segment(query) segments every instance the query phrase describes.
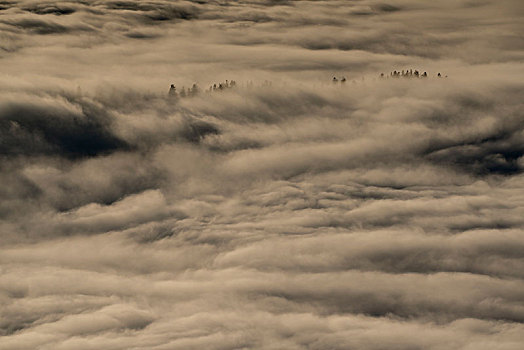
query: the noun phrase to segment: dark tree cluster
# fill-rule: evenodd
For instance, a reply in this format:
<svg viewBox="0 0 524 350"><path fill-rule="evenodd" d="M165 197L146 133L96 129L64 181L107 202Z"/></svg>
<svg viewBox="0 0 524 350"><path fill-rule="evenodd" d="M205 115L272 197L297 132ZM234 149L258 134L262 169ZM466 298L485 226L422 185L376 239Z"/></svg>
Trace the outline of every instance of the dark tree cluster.
<svg viewBox="0 0 524 350"><path fill-rule="evenodd" d="M380 75L381 78L390 78L388 77L397 78L427 78L429 74L425 71L423 72L415 69L407 69L405 70L398 70L400 71L395 70L389 73L389 75L382 73ZM439 73L437 73L437 77L441 79L442 75L439 71Z"/></svg>
<svg viewBox="0 0 524 350"><path fill-rule="evenodd" d="M209 87L210 88L206 90L206 92L219 91L220 91L231 88L235 88L237 84L235 80L227 80L226 78L225 82L215 83Z"/></svg>
<svg viewBox="0 0 524 350"><path fill-rule="evenodd" d="M174 84L171 84L168 94L169 98L177 98L192 97L197 95L200 93L200 89L196 83L194 83L191 88L187 88L187 89L183 86L179 93L176 87Z"/></svg>

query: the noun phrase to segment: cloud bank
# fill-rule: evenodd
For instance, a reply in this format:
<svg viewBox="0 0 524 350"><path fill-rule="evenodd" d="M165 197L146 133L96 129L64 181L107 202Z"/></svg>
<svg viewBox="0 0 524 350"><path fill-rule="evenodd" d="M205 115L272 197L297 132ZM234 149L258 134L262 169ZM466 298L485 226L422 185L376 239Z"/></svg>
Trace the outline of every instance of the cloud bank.
<svg viewBox="0 0 524 350"><path fill-rule="evenodd" d="M524 196L524 131L522 14L521 1L442 1L432 4L408 0L380 1L11 1L0 1L0 232L0 349L378 349L521 349L524 343ZM168 97L170 83L185 91L195 83L202 89L196 96ZM388 72L413 69L428 72L429 78L392 78ZM204 90L228 79L238 82L234 88ZM346 77L346 83L332 83L333 78Z"/></svg>

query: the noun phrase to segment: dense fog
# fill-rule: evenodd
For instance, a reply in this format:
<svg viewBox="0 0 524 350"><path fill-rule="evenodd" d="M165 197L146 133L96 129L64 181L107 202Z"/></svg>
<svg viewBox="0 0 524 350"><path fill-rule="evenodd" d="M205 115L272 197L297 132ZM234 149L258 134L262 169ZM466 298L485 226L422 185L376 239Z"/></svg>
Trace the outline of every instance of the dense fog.
<svg viewBox="0 0 524 350"><path fill-rule="evenodd" d="M524 15L522 0L362 1L223 0L209 1L39 1L0 0L0 349L318 349L413 349L516 350L524 347ZM408 75L409 71L426 72L427 77Z"/></svg>

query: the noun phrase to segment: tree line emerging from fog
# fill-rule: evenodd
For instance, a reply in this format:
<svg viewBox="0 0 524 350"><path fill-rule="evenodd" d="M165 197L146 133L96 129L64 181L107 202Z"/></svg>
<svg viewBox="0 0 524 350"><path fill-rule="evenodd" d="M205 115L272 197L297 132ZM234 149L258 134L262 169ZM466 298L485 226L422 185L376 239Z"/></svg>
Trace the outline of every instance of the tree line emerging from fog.
<svg viewBox="0 0 524 350"><path fill-rule="evenodd" d="M184 85L179 92L176 87L175 84L171 84L168 94L169 98L179 98L196 96L202 91L198 84L194 83L191 87L186 89ZM214 83L208 87L204 92L208 93L227 90L228 89L232 89L237 87L237 82L234 80L226 80L223 82L218 83ZM266 80L261 84L257 86L267 87L272 86L272 82L270 81ZM245 87L250 88L256 87L254 81L248 81L245 83Z"/></svg>
<svg viewBox="0 0 524 350"><path fill-rule="evenodd" d="M426 71L422 72L415 69L416 70L412 69L407 70L408 69L399 71L395 70L389 73L389 75L382 73L380 75L381 78L390 78L388 77L397 78L403 77L406 78L426 78L428 77L428 73ZM439 79L443 76L442 75L439 71L436 75Z"/></svg>
<svg viewBox="0 0 524 350"><path fill-rule="evenodd" d="M174 99L197 96L203 91L195 82L191 87L186 88L183 86L179 91L175 85L176 84L171 84L168 94L168 97ZM414 69L404 70L392 70L389 74L381 73L379 77L382 79L397 78L428 78L429 76L425 70L424 72ZM235 80L226 80L224 82L214 83L204 90L207 93L218 92L230 89L234 89L238 86ZM349 80L344 76L337 78L336 76L330 81L334 84L339 84L343 85ZM256 86L260 87L268 87L272 86L272 82L267 80ZM244 84L246 88L251 88L255 87L254 81L248 81ZM439 71L436 75L437 78L442 78L443 76ZM352 80L351 83L356 83L358 80ZM360 80L365 81L364 76ZM445 75L445 79L449 76Z"/></svg>

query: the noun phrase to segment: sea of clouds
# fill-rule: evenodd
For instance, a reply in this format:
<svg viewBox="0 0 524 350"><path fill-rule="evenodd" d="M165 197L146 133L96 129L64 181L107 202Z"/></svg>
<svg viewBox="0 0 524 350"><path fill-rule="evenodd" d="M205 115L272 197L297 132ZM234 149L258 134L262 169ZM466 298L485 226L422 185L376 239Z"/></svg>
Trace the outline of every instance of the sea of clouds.
<svg viewBox="0 0 524 350"><path fill-rule="evenodd" d="M522 0L416 0L306 1L277 0L155 1L48 1L0 0L0 349L167 349L349 349L516 350L524 347L524 7ZM227 79L237 81L236 87L185 98L167 98L170 83L180 90L196 83L204 90ZM428 71L429 78L379 78L380 74L409 69ZM333 84L331 78L345 76L348 82Z"/></svg>

